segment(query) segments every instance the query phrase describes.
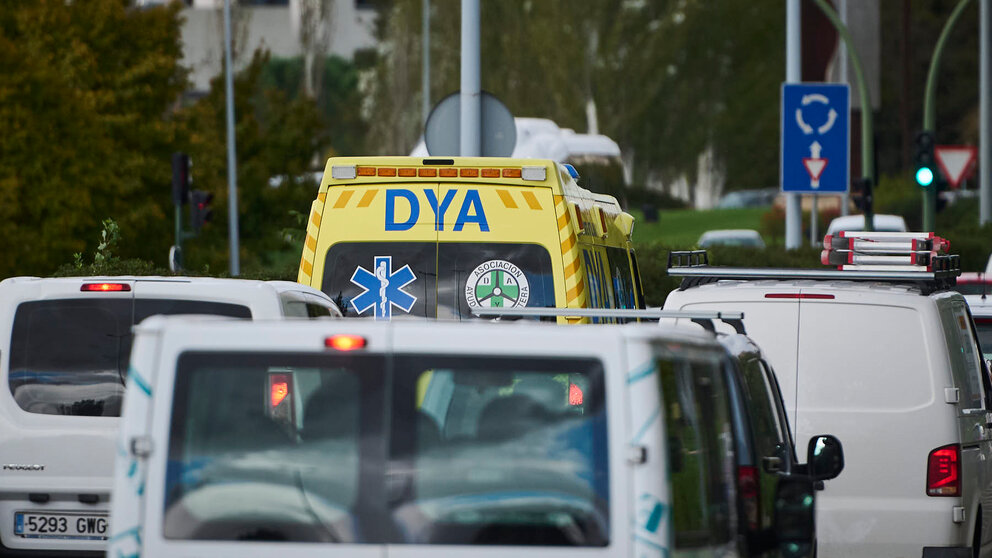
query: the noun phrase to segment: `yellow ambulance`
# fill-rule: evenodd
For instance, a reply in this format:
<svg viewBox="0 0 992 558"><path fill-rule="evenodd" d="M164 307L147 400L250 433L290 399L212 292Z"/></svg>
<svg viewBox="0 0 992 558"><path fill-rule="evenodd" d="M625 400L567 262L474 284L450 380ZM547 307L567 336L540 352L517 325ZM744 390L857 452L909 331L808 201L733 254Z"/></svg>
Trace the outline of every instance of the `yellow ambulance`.
<svg viewBox="0 0 992 558"><path fill-rule="evenodd" d="M452 319L471 318L473 308L549 307L554 308L643 308L643 296L631 239L633 217L622 211L615 198L587 191L577 184L575 170L550 160L491 158L354 157L328 159L316 199L312 204L297 281L321 290L335 300L346 316L361 316L384 320L406 317Z"/></svg>

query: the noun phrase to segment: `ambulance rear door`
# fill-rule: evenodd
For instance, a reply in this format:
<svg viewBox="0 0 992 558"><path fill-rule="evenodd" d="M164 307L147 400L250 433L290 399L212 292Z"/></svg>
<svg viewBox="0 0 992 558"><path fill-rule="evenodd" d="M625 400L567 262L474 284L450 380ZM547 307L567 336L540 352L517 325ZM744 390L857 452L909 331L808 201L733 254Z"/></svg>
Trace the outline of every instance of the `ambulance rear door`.
<svg viewBox="0 0 992 558"><path fill-rule="evenodd" d="M432 182L340 185L329 188L321 222L314 267L315 284L335 301L346 318L358 316L386 320L407 317L436 318L436 292L438 184Z"/></svg>
<svg viewBox="0 0 992 558"><path fill-rule="evenodd" d="M476 183L441 183L438 188L439 210L438 241L437 318L465 318L471 316L471 307L556 307L557 278L562 276L562 258L552 189L545 187Z"/></svg>

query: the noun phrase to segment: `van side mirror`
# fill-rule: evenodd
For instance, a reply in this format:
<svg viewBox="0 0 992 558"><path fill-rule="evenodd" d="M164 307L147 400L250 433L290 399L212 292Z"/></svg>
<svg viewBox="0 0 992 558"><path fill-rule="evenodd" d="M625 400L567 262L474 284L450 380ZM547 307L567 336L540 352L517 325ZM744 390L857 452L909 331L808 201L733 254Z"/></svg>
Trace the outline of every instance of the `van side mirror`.
<svg viewBox="0 0 992 558"><path fill-rule="evenodd" d="M842 443L833 435L818 435L809 440L807 455L807 469L811 477L817 481L829 480L838 476L844 467L844 461Z"/></svg>
<svg viewBox="0 0 992 558"><path fill-rule="evenodd" d="M775 496L774 527L781 556L785 558L805 558L813 555L815 539L815 500L813 479L805 475L787 475L780 477Z"/></svg>

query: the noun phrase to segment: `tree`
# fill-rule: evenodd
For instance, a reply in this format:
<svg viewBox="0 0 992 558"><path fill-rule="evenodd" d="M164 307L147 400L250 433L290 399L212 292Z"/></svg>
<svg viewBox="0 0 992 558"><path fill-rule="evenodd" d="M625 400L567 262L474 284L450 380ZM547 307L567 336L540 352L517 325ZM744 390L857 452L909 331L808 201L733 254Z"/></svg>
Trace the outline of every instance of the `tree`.
<svg viewBox="0 0 992 558"><path fill-rule="evenodd" d="M103 218L114 218L127 233L120 249L122 256L161 254L163 261L171 238L170 159L179 131L169 112L186 86L185 72L178 63L181 56L178 5L137 10L122 0L67 2L63 0L38 0L30 2L4 2L0 17L0 153L0 234L7 244L0 254L0 275L48 273L84 249L87 239L97 236Z"/></svg>
<svg viewBox="0 0 992 558"><path fill-rule="evenodd" d="M302 95L292 100L283 90L263 87L261 76L268 62L268 53L255 52L252 62L234 79L238 176L239 232L243 267L282 266L289 262L298 263L301 247L288 245L283 230L297 225L291 211L306 212L315 196L317 184L313 180L297 179L308 171L312 157L327 148L329 131L313 99ZM225 120L225 98L223 80L219 76L213 80L209 94L181 112L180 119L188 134L188 142L181 150L188 152L193 160L192 176L196 188L214 193L214 218L196 240L187 243L185 253L187 268L196 271L207 265L213 269L226 269L228 260L228 201ZM287 177L278 184L269 182L273 177Z"/></svg>
<svg viewBox="0 0 992 558"><path fill-rule="evenodd" d="M645 1L629 0L589 0L578 5L570 0L544 0L515 2L483 2L481 18L482 86L504 101L514 115L548 117L564 127L604 133L617 140L634 165L635 178L695 176L700 154L712 151L718 164L736 178L731 187L769 186L777 183L778 91L783 72L784 16L780 1L690 0ZM419 133L419 12L420 0L394 0L381 27L380 59L370 97L370 113L377 115L370 140L392 154L408 152ZM459 89L460 0L432 0L432 99Z"/></svg>

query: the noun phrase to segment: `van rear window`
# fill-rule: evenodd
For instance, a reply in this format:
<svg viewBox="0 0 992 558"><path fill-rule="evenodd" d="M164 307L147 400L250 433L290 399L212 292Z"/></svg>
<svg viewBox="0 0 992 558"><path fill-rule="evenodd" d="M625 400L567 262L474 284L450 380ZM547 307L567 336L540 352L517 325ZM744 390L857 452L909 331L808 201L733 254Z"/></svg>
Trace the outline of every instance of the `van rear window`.
<svg viewBox="0 0 992 558"><path fill-rule="evenodd" d="M125 381L127 362L122 360L131 343L131 299L100 299L94 298L26 302L19 305L15 313L10 351L9 384L15 400L23 410L43 414L91 416L119 416Z"/></svg>
<svg viewBox="0 0 992 558"><path fill-rule="evenodd" d="M86 416L119 416L132 341L131 326L154 314L205 314L251 318L250 310L244 305L203 301L168 299L138 299L134 301L122 298L87 298L24 302L18 306L14 318L10 349L9 384L15 400L22 409L29 412L43 414Z"/></svg>
<svg viewBox="0 0 992 558"><path fill-rule="evenodd" d="M609 541L609 500L605 401L601 364L589 359L531 359L397 355L319 355L188 353L181 357L177 371L167 465L163 532L167 538L185 540L275 540L291 542L559 546L606 546Z"/></svg>

